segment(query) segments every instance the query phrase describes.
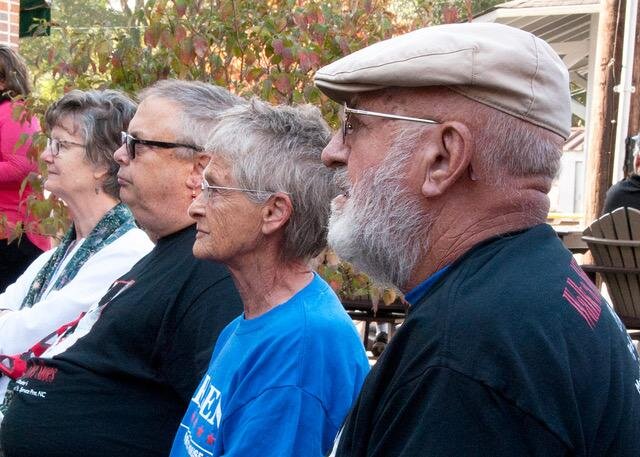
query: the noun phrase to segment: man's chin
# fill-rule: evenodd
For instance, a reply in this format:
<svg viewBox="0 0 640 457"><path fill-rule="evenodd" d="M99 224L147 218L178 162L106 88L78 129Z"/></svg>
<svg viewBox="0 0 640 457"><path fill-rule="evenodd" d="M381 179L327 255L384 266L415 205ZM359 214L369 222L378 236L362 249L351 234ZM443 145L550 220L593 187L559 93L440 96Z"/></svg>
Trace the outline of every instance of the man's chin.
<svg viewBox="0 0 640 457"><path fill-rule="evenodd" d="M329 222L328 229L327 240L329 245L341 259L346 260L346 256L350 255L350 245L352 244L353 236L353 232L350 225L343 214L332 211Z"/></svg>
<svg viewBox="0 0 640 457"><path fill-rule="evenodd" d="M328 235L328 242L329 246L341 260L352 264L357 270L366 274L376 283L382 285L393 285L392 282L384 268L379 264L379 260L373 259L367 251L368 247L363 244L363 240L359 239L358 234L361 230L345 217L336 217L332 214L329 226Z"/></svg>
<svg viewBox="0 0 640 457"><path fill-rule="evenodd" d="M120 187L119 193L119 197L122 203L126 204L129 208L133 208L135 205L136 200L134 195L132 193L129 188L125 187Z"/></svg>
<svg viewBox="0 0 640 457"><path fill-rule="evenodd" d="M357 238L357 229L343 218L334 218L333 215L329 225L328 236L328 244L331 248L341 260L352 264L361 271L370 274L362 268L363 260L366 255L361 246L358 245Z"/></svg>

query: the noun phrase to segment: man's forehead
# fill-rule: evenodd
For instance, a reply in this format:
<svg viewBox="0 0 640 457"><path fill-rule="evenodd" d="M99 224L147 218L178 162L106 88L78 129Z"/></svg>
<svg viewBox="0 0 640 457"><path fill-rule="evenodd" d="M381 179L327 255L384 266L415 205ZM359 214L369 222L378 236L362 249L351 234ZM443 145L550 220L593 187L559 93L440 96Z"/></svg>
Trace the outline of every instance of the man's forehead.
<svg viewBox="0 0 640 457"><path fill-rule="evenodd" d="M173 101L165 97L160 96L156 95L151 95L146 97L140 102L139 107L155 108L169 106L175 109L179 109L179 106Z"/></svg>
<svg viewBox="0 0 640 457"><path fill-rule="evenodd" d="M142 134L148 135L155 134L153 140L163 140L172 141L176 139L175 130L176 126L181 125L179 118L182 110L174 103L169 100L155 96L151 96L144 99L139 105L134 116L130 122L128 132L135 136Z"/></svg>
<svg viewBox="0 0 640 457"><path fill-rule="evenodd" d="M385 96L385 89L380 91L369 92L359 93L353 94L347 101L347 106L355 108L364 106L368 104L373 103Z"/></svg>

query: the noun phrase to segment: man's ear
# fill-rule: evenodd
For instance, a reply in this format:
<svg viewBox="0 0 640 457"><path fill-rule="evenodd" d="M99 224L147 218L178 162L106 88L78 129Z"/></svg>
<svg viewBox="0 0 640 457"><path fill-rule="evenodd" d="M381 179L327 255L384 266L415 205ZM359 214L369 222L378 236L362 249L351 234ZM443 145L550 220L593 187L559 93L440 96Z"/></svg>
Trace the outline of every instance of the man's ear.
<svg viewBox="0 0 640 457"><path fill-rule="evenodd" d="M262 217L262 234L267 235L272 234L285 227L293 213L293 208L290 196L280 192L275 194L265 203L261 213Z"/></svg>
<svg viewBox="0 0 640 457"><path fill-rule="evenodd" d="M436 197L441 195L460 178L466 176L470 165L473 152L473 140L469 129L463 124L459 122L446 122L433 131L425 133L423 145L418 151L420 158L419 162L424 168L424 179L421 192L427 197Z"/></svg>
<svg viewBox="0 0 640 457"><path fill-rule="evenodd" d="M192 168L188 176L186 185L191 189L199 189L201 184L203 174L206 167L210 160L210 155L202 153L198 153L198 154L194 159L192 163Z"/></svg>

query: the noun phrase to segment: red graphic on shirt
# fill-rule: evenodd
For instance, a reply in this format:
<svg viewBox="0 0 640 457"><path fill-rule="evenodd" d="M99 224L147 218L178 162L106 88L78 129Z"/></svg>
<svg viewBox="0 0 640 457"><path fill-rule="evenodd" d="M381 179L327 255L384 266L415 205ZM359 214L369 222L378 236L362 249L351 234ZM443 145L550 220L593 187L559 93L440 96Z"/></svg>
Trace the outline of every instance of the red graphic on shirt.
<svg viewBox="0 0 640 457"><path fill-rule="evenodd" d="M196 437L201 437L204 431L204 427L200 426L197 430L196 434L198 436Z"/></svg>
<svg viewBox="0 0 640 457"><path fill-rule="evenodd" d="M25 378L34 379L43 382L49 383L53 382L57 374L58 369L53 367L49 367L39 364L35 364L28 367L24 375Z"/></svg>
<svg viewBox="0 0 640 457"><path fill-rule="evenodd" d="M206 439L206 441L208 445L212 445L215 441L213 434L209 434Z"/></svg>
<svg viewBox="0 0 640 457"><path fill-rule="evenodd" d="M563 296L585 320L592 330L598 322L601 314L602 298L598 290L585 274L575 260L576 259L572 259L570 265L571 269L576 273L576 277L572 278L567 278Z"/></svg>

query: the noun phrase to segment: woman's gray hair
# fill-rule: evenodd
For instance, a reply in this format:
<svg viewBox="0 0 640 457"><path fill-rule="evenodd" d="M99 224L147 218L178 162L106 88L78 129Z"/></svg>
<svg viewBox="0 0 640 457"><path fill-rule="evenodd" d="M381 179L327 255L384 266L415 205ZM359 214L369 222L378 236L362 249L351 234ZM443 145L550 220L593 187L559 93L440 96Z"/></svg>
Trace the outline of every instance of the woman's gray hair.
<svg viewBox="0 0 640 457"><path fill-rule="evenodd" d="M138 93L139 102L151 97L156 97L168 100L182 108L177 114L177 124L175 130L176 138L174 142L192 144L197 147L204 149L212 129L217 123L220 113L234 106L247 103L245 99L231 93L222 87L197 81L186 81L170 79L159 81ZM197 150L186 148L179 148L176 153L183 158L190 159L197 155Z"/></svg>
<svg viewBox="0 0 640 457"><path fill-rule="evenodd" d="M247 194L248 197L259 203L265 202L273 192L287 192L292 200L293 212L284 231L283 261L307 260L319 254L326 245L327 229L331 200L338 193L333 180L333 171L323 165L320 156L330 139L330 131L317 108L310 105L296 106L273 106L255 99L246 105L233 108L223 114L219 123L205 146L208 151L229 161L232 168L232 173L240 188L264 190L266 194Z"/></svg>
<svg viewBox="0 0 640 457"><path fill-rule="evenodd" d="M112 154L121 146L121 132L127 130L128 126L136 111L136 104L124 94L115 90L92 90L88 91L72 90L50 106L45 115L45 127L48 132L55 126L61 126L65 119L70 118L73 122L74 128L82 133L86 159L91 163L98 166L106 166L108 170L106 178L102 185L103 191L117 199L119 195L119 185L117 181L117 175L119 167Z"/></svg>

